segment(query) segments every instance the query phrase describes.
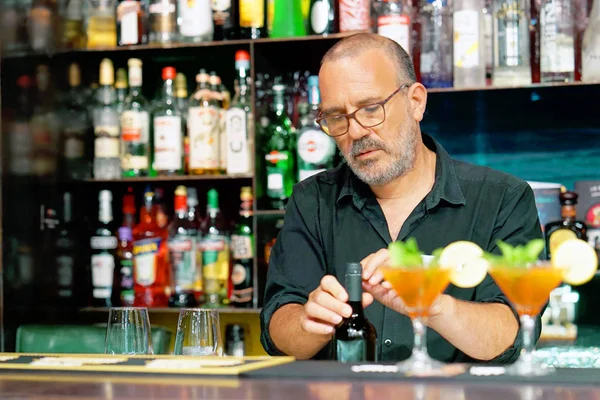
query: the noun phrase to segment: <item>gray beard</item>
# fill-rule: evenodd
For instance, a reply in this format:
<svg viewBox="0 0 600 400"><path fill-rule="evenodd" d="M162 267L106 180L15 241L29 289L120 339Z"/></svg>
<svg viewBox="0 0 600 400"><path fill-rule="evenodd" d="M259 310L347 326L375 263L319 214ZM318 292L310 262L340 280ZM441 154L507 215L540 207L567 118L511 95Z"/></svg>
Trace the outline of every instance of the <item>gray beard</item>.
<svg viewBox="0 0 600 400"><path fill-rule="evenodd" d="M367 136L353 143L350 151L348 155L344 155L345 160L350 168L359 179L368 185L378 186L386 184L406 174L414 169L416 158L416 146L417 142L415 129L403 129L404 135L400 135L396 141L388 145L374 140ZM378 160L373 160L359 161L355 157L366 150L374 150L376 149L383 151L392 157L392 163L384 168L377 168Z"/></svg>

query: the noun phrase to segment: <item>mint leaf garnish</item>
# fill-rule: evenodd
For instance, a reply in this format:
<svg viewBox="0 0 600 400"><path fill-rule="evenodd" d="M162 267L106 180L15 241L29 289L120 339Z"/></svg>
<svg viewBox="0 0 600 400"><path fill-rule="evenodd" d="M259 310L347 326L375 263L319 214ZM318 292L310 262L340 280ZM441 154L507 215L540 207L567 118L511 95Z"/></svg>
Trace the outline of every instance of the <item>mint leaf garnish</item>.
<svg viewBox="0 0 600 400"><path fill-rule="evenodd" d="M514 246L499 240L497 244L502 254L501 256L487 253L484 256L486 259L494 264L503 264L506 266L515 266L520 267L537 262L540 254L545 246L543 239L535 239L528 242L527 244Z"/></svg>
<svg viewBox="0 0 600 400"><path fill-rule="evenodd" d="M414 267L423 265L422 258L423 253L418 248L417 241L413 238L409 238L406 242L399 241L393 242L389 244L388 249L391 261L391 266L398 267Z"/></svg>

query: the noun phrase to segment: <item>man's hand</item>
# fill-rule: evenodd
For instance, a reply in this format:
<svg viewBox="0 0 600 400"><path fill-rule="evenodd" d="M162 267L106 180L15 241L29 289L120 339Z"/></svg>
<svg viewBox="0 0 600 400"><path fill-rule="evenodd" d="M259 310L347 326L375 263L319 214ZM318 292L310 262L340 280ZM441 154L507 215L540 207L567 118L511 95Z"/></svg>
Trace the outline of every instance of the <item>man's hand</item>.
<svg viewBox="0 0 600 400"><path fill-rule="evenodd" d="M334 276L328 275L322 279L319 287L309 294L307 303L304 306L304 311L301 326L307 332L322 335L332 335L335 331L336 326L342 322L343 318L351 317L352 311L351 307L347 303L348 299L348 295L343 286L337 280ZM368 293L363 293L362 303L365 308L373 302L373 297Z"/></svg>
<svg viewBox="0 0 600 400"><path fill-rule="evenodd" d="M401 298L399 298L393 290L389 282L384 281L383 274L379 271L379 267L387 264L390 260L388 250L384 248L365 257L361 262L363 269L363 286L364 290L371 294L374 298L385 306L401 314L406 314L407 310L405 305ZM432 305L429 312L430 317L433 317L440 313L442 309L443 296L438 296Z"/></svg>

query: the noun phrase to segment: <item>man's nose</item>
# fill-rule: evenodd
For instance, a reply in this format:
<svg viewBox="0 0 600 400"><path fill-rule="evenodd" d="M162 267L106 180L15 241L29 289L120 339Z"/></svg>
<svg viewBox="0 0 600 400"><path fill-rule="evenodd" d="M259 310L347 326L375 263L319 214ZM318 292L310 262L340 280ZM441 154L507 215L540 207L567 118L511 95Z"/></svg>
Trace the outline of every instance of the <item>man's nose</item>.
<svg viewBox="0 0 600 400"><path fill-rule="evenodd" d="M354 141L358 140L368 135L369 133L369 129L365 128L359 124L357 120L353 118L350 118L349 121L348 134L350 138Z"/></svg>

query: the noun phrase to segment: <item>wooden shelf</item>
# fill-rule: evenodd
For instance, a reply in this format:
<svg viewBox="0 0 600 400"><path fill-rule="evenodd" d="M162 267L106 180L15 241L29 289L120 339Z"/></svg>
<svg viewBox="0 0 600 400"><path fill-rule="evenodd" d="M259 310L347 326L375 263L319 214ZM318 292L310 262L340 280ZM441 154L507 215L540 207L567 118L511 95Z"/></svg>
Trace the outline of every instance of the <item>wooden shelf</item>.
<svg viewBox="0 0 600 400"><path fill-rule="evenodd" d="M245 39L220 41L202 42L195 43L189 42L180 42L169 44L153 44L129 46L116 46L88 49L61 49L51 52L34 52L26 51L6 52L2 57L6 59L11 59L27 57L51 57L55 55L82 53L116 52L127 51L161 50L195 48L221 47L232 46L248 46L251 44L259 45L264 44L288 42L301 42L325 40L335 40L350 36L357 33L357 31L325 35L313 35L298 37L275 38Z"/></svg>
<svg viewBox="0 0 600 400"><path fill-rule="evenodd" d="M262 309L260 308L241 308L227 307L225 308L219 308L213 309L220 313L227 314L259 314ZM157 313L166 314L179 314L181 308L170 308L166 307L164 308L149 308L147 312L157 314ZM107 307L87 307L85 308L81 308L79 312L90 313L106 313L111 309ZM200 306L196 308L203 308Z"/></svg>
<svg viewBox="0 0 600 400"><path fill-rule="evenodd" d="M520 86L488 86L464 88L428 88L427 92L431 94L444 93L469 92L502 90L511 90L534 89L542 88L563 87L572 87L595 86L600 86L600 82L578 82L563 82L543 83Z"/></svg>
<svg viewBox="0 0 600 400"><path fill-rule="evenodd" d="M86 179L85 182L94 183L123 183L144 182L148 183L157 182L184 181L208 181L231 180L248 180L253 178L253 174L243 174L241 175L192 175L170 176L142 177L129 178L111 179Z"/></svg>

